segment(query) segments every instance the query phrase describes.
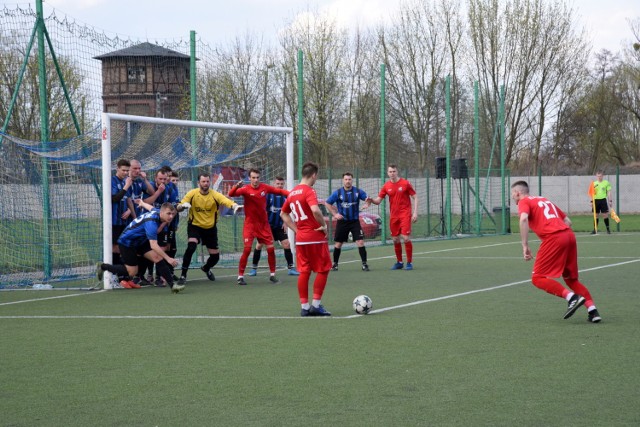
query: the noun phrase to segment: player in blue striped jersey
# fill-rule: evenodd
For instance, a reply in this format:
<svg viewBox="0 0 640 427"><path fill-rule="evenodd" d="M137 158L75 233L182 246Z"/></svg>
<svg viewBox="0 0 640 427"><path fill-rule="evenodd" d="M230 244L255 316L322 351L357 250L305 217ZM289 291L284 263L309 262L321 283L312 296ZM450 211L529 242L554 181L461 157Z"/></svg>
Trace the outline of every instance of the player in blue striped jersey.
<svg viewBox="0 0 640 427"><path fill-rule="evenodd" d="M168 181L167 185L169 190L168 202L176 207L180 202L178 187L179 176L177 172L172 169L168 174ZM179 215L176 215L168 227L168 239L167 237L168 246L166 250L170 257L175 258L177 251L177 242L176 238L179 221ZM178 280L174 273L173 268L171 268L174 280Z"/></svg>
<svg viewBox="0 0 640 427"><path fill-rule="evenodd" d="M112 219L112 257L114 263L120 263L120 255L117 240L132 218L132 212L128 204L128 200L130 196L130 190L133 182L129 175L130 167L130 162L126 159L120 159L117 163L116 174L112 176L111 183Z"/></svg>
<svg viewBox="0 0 640 427"><path fill-rule="evenodd" d="M143 199L154 193L154 189L149 181L145 172L141 168L141 164L138 160L132 159L130 162L130 170L129 175L132 180L132 185L130 190L129 207L133 208L134 218L138 217L146 212L143 208L141 208L136 204L134 205L133 200L139 199Z"/></svg>
<svg viewBox="0 0 640 427"><path fill-rule="evenodd" d="M367 253L364 244L364 234L362 230L359 217L360 209L359 202L367 200L367 194L363 190L353 186L353 175L349 172L345 172L342 178L343 186L332 193L325 201L325 206L337 220L334 241L333 263L332 270L337 272L341 249L343 243L348 241L348 237L350 233L355 241L358 248L362 263L362 271L369 271L367 260ZM365 203L367 207L370 205Z"/></svg>
<svg viewBox="0 0 640 427"><path fill-rule="evenodd" d="M165 203L158 209L137 199L137 203L150 211L138 217L129 224L117 240L123 264L113 264L99 263L97 269L98 280L102 281L104 271L108 271L114 274L126 277L120 284L126 288L137 288L141 287L131 280L138 272L139 257L144 257L155 264L159 275L164 279L171 288L172 292L177 293L184 289L184 285L174 285L170 267L178 264L177 260L169 256L158 244L158 233L170 223L177 214L176 208L169 203Z"/></svg>
<svg viewBox="0 0 640 427"><path fill-rule="evenodd" d="M294 265L293 260L293 256L285 227L280 215L281 208L287 197L276 194L267 194L266 199L266 209L271 230L274 240L279 242L283 249L288 271L288 275L298 276L299 274ZM257 270L261 255L262 244L257 243L253 255L252 268L249 272L249 276L256 276ZM277 176L274 182L274 188L284 189L285 181L283 177Z"/></svg>
<svg viewBox="0 0 640 427"><path fill-rule="evenodd" d="M156 171L154 181L151 185L153 189L153 194L148 197L144 198L144 202L158 208L167 202L169 202L172 187L169 183L169 174L171 168L164 166ZM158 234L158 243L163 249L167 250L169 245L169 229L167 228ZM153 281L153 265L147 262L146 265L142 265L140 271L140 279L143 279L145 271L149 273L148 281ZM155 284L158 286L165 286L158 275L155 280Z"/></svg>

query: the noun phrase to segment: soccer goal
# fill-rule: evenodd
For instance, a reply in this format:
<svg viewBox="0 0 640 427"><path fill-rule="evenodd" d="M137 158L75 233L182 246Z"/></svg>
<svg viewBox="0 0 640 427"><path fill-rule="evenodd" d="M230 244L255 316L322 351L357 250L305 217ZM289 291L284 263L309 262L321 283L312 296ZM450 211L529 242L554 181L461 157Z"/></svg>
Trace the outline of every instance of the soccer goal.
<svg viewBox="0 0 640 427"><path fill-rule="evenodd" d="M204 173L211 175L212 188L226 195L231 186L240 180L247 180L249 168L261 170L261 179L269 184L276 176L284 177L291 186L294 178L293 161L293 128L226 124L103 113L102 118L102 175L103 189L110 181L118 159L125 158L140 161L149 181L153 182L157 171L164 166L168 166L179 175L178 187L179 197L197 186L197 176ZM234 215L230 209L222 208L217 221L219 244L221 255L220 267L235 266L243 247L242 234L243 214ZM102 199L103 213L103 253L105 262L111 262L111 193L104 190ZM178 258L180 259L186 245L186 224L183 220L183 226L178 228ZM104 288L109 289L112 283L105 277ZM184 219L187 215L185 211L179 215Z"/></svg>
<svg viewBox="0 0 640 427"><path fill-rule="evenodd" d="M212 176L212 187L226 195L230 186L239 180L246 180L248 169L255 168L261 171L263 181L269 183L277 176L284 176L290 189L293 184L293 132L292 128L226 124L103 113L101 125L91 132L69 140L50 142L29 141L7 135L0 135L0 236L0 288L30 288L35 285L49 284L58 289L96 286L95 267L98 261L112 261L111 228L111 179L119 159L138 160L151 183L158 169L167 165L179 175L178 189L180 197L197 186L197 176L204 172ZM218 220L221 260L216 268L236 266L243 246L242 238L243 214L235 215L223 209ZM177 236L178 250L177 257L180 261L186 245L186 212L182 212ZM197 268L202 259L193 257L192 268ZM105 282L105 288L112 288L111 282Z"/></svg>

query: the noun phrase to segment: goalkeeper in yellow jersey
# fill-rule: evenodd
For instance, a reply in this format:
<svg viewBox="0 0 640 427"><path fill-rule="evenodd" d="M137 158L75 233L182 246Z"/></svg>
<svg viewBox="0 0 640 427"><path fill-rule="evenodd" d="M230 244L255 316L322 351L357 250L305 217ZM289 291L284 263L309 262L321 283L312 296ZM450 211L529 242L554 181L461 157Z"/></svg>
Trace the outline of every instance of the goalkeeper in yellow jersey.
<svg viewBox="0 0 640 427"><path fill-rule="evenodd" d="M198 243L205 245L210 255L207 261L201 268L210 281L214 281L215 277L210 268L216 265L220 258L218 246L217 223L220 205L232 208L235 214L242 206L235 203L230 199L218 192L210 188L211 181L208 174L199 174L198 188L189 191L177 206L178 212L189 209L187 230L188 240L188 245L183 257L182 271L178 283L184 285L192 257L196 250Z"/></svg>

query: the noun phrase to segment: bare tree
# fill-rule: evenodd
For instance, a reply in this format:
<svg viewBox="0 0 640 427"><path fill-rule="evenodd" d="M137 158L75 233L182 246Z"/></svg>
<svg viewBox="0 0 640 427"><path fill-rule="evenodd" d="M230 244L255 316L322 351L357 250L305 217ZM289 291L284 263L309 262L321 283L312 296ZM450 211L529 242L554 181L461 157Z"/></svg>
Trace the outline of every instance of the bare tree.
<svg viewBox="0 0 640 427"><path fill-rule="evenodd" d="M337 135L338 143L336 144L338 158L343 162L343 167L352 170L356 168L374 170L378 165L380 154L380 68L375 56L376 46L376 39L373 33L356 30L350 43L345 64L348 81L346 110Z"/></svg>
<svg viewBox="0 0 640 427"><path fill-rule="evenodd" d="M269 56L261 41L254 36L248 33L243 37L236 37L230 45L216 48L207 56L214 59L212 63L200 65L201 73L205 75L198 80L198 110L202 118L206 120L228 123L251 124L263 124L265 120L265 112L267 107L265 99L268 90L265 83L270 63Z"/></svg>
<svg viewBox="0 0 640 427"><path fill-rule="evenodd" d="M517 0L499 2L495 0L469 0L469 31L473 46L475 69L481 80L483 109L487 117L485 133L489 134L489 127L497 124L498 102L501 85L505 87L506 163L519 157L533 168L537 168L544 136L549 127L549 118L556 114L563 98L567 95L562 89L574 86L575 82L567 84L565 80L583 77L588 50L583 35L575 33L573 28L574 12L561 1Z"/></svg>
<svg viewBox="0 0 640 427"><path fill-rule="evenodd" d="M304 56L304 119L306 131L305 150L308 158L313 159L325 167L330 167L333 162L331 155L332 149L336 144L343 143L330 138L334 134L344 113L344 100L346 96L345 60L348 47L348 38L345 30L339 30L334 20L325 15L315 15L293 24L280 38L281 49L285 52L284 69L288 81L297 81L296 75L297 53L298 49L302 49ZM289 101L290 111L295 104ZM292 101L294 96L289 95L287 100Z"/></svg>
<svg viewBox="0 0 640 427"><path fill-rule="evenodd" d="M442 77L445 73L446 67L445 37L441 33L434 10L427 2L416 2L403 6L398 15L390 26L379 31L379 42L384 62L388 66L387 79L387 89L390 114L396 116L405 126L407 135L412 144L408 154L416 156L418 169L423 173L427 168L427 160L435 155L444 142L437 133L443 112L442 95Z"/></svg>

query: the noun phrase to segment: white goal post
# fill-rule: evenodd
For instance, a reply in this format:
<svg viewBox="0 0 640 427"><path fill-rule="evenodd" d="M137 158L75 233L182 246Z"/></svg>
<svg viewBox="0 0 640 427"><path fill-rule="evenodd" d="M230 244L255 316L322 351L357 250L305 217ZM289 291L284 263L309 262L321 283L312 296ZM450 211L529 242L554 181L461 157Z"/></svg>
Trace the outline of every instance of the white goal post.
<svg viewBox="0 0 640 427"><path fill-rule="evenodd" d="M227 132L232 135L229 139L233 140L237 132L247 133L247 135L257 135L266 133L283 135L286 143L286 176L287 188L292 189L294 184L293 128L287 127L281 127L228 124L139 116L111 113L102 113L101 137L102 141L102 199L103 219L102 223L103 245L103 262L112 263L112 228L111 219L112 215L111 188L112 171L117 160L112 158L112 127L114 122L137 123L144 125L156 125L162 127L168 127L173 126L180 129L208 130L216 132ZM189 168L212 166L212 157L201 156L201 158L189 164ZM104 283L104 289L112 289L110 274L105 274ZM117 156L128 156L127 152L121 149ZM211 147L211 137L207 141ZM200 154L206 150L199 148ZM225 148L230 144L227 139ZM216 153L206 153L212 156ZM197 153L193 153L194 160Z"/></svg>

